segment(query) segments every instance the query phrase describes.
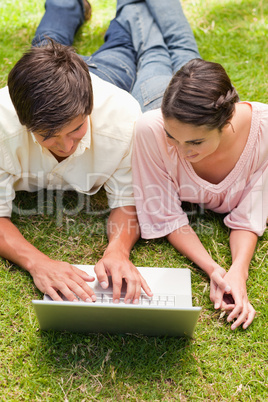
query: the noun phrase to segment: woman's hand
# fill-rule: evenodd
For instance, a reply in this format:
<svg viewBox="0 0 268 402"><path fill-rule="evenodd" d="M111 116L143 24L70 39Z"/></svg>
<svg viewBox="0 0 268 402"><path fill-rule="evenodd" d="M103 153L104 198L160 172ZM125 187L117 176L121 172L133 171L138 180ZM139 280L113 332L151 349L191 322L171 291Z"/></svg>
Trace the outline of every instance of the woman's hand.
<svg viewBox="0 0 268 402"><path fill-rule="evenodd" d="M214 268L214 270L209 274L210 280L210 299L214 304L215 309L217 309L221 307L223 300L224 295L229 294L231 290L230 284L226 281L225 277L226 273L225 269L219 266L219 265Z"/></svg>
<svg viewBox="0 0 268 402"><path fill-rule="evenodd" d="M227 321L230 322L234 321L231 327L232 330L236 329L238 326L242 325L243 329L246 329L252 322L256 314L255 310L248 300L246 285L246 280L241 273L240 269L234 265L232 265L229 270L226 274L224 278L231 286L231 291L229 295L223 297L221 308L226 311L231 313L228 316Z"/></svg>

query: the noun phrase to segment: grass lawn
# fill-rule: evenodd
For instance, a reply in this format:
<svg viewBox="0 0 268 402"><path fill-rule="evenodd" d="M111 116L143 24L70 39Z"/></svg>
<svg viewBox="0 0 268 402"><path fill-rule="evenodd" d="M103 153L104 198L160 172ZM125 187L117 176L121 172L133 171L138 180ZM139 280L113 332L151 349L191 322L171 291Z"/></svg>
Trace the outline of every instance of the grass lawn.
<svg viewBox="0 0 268 402"><path fill-rule="evenodd" d="M192 271L193 304L202 306L202 312L197 325L194 339L157 337L153 338L139 335L84 335L40 331L31 302L35 298L42 298L41 293L35 287L29 274L7 261L0 259L1 320L0 395L0 401L61 401L65 402L100 401L268 401L268 351L267 332L268 310L267 262L268 236L267 231L259 241L252 263L248 281L248 291L250 300L257 311L257 315L252 325L245 331L240 328L232 332L225 316L214 309L209 299L209 285L207 277L193 264L177 253L165 239L150 241L140 240L133 249L131 257L134 264L147 266L188 267ZM222 63L233 80L242 100L268 102L268 4L266 0L182 0L183 7L193 29L202 58ZM102 255L107 243L105 228L107 218L106 201L103 191L91 199L91 210L99 213L89 213L88 207L78 208L75 214L68 213L78 205L76 194L69 192L64 194L65 211L60 216L56 208L55 193L43 192L43 208L37 208L40 194L19 193L16 199L16 211L21 208L31 210L27 216L14 212L13 221L30 242L54 259L60 259L78 264L96 263ZM44 10L44 0L0 0L0 87L4 86L10 69L28 47ZM228 242L229 232L222 222L222 217L207 211L204 215L194 214L191 219L192 224L209 252L227 270L231 260ZM106 28L115 11L115 0L92 0L93 12L92 21L84 25L77 34L74 45L80 54L90 54L102 43Z"/></svg>

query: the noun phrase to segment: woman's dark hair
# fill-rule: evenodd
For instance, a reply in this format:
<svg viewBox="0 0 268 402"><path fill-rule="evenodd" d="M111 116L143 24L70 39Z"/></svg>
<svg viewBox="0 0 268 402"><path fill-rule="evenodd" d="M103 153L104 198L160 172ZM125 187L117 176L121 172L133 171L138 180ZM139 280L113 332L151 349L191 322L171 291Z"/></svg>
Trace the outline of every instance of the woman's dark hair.
<svg viewBox="0 0 268 402"><path fill-rule="evenodd" d="M239 101L239 97L226 72L220 64L206 61L199 59L193 59L183 66L173 77L165 92L162 103L162 113L165 118L174 118L183 123L190 124L196 126L207 126L210 130L215 129L221 130L231 120L235 107L235 103Z"/></svg>
<svg viewBox="0 0 268 402"><path fill-rule="evenodd" d="M26 52L9 73L8 80L8 85L10 96L19 118L21 124L26 126L30 130L47 138L51 137L74 119L80 115L86 116L92 112L93 104L93 94L90 76L87 65L79 55L70 47L59 44L48 38L45 44L39 47L33 47Z"/></svg>

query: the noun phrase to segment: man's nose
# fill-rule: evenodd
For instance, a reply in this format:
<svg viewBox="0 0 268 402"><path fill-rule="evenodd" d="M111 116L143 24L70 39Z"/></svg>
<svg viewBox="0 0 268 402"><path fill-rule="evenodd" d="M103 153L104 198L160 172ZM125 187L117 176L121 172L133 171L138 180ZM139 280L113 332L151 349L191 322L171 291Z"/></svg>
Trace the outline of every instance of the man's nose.
<svg viewBox="0 0 268 402"><path fill-rule="evenodd" d="M64 152L68 152L72 149L73 145L73 140L69 138L64 138L60 140L59 140L57 144L58 148Z"/></svg>

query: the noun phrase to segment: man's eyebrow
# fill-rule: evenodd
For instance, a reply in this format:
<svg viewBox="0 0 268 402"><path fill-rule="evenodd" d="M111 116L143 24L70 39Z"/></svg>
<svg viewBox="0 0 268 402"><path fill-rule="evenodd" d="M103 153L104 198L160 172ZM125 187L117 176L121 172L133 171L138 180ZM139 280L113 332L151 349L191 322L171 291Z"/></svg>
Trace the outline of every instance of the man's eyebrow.
<svg viewBox="0 0 268 402"><path fill-rule="evenodd" d="M86 121L83 122L77 127L71 131L65 134L67 135L72 133L80 129L85 122ZM57 137L57 135L54 135L54 137Z"/></svg>
<svg viewBox="0 0 268 402"><path fill-rule="evenodd" d="M66 134L67 135L72 133L80 129L85 122L85 121L83 122L77 127L71 131ZM43 138L43 141L46 141L48 138L57 137L57 135L54 135L47 138L47 136L40 134Z"/></svg>
<svg viewBox="0 0 268 402"><path fill-rule="evenodd" d="M80 129L85 122L84 120L80 125L71 131L66 134L70 134Z"/></svg>

